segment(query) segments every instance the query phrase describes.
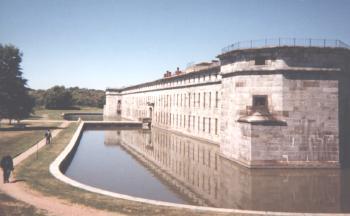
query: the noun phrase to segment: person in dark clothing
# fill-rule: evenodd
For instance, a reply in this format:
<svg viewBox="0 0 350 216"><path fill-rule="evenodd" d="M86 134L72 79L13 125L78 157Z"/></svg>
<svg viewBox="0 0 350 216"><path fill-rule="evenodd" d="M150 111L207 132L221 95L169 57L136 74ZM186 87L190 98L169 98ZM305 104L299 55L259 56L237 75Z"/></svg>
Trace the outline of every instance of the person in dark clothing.
<svg viewBox="0 0 350 216"><path fill-rule="evenodd" d="M9 183L9 180L11 172L12 171L14 170L13 161L12 157L9 155L7 155L3 157L1 161L1 164L0 164L3 171L3 182L5 183Z"/></svg>
<svg viewBox="0 0 350 216"><path fill-rule="evenodd" d="M50 129L48 129L45 133L46 140L46 144L50 144L51 143L51 139L52 137Z"/></svg>

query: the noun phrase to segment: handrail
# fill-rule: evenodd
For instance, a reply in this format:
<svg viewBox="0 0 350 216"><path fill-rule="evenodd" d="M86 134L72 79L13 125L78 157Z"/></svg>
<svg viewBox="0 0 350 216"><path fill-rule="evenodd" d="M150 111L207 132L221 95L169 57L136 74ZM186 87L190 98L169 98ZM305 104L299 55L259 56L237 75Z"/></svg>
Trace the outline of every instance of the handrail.
<svg viewBox="0 0 350 216"><path fill-rule="evenodd" d="M324 47L335 48L343 48L350 49L350 45L349 45L342 41L337 39L322 39L302 38L265 38L267 39L254 40L244 41L240 41L223 48L222 50L222 54L228 52L235 50L246 49L258 48L275 47L289 46L292 47L321 47L326 48Z"/></svg>

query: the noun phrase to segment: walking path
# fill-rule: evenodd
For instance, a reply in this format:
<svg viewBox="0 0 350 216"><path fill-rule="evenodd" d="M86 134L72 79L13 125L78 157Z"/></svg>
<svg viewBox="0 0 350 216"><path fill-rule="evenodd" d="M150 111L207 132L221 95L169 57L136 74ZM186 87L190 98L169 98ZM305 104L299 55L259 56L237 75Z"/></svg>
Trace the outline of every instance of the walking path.
<svg viewBox="0 0 350 216"><path fill-rule="evenodd" d="M81 205L69 203L70 202L58 198L45 196L38 192L30 189L26 184L22 182L18 182L9 184L4 184L1 180L0 186L0 190L4 192L8 195L16 199L24 202L43 210L47 211L49 215L66 216L84 215L85 216L111 216L120 215L122 214L108 212ZM14 165L17 165L31 155L37 152L37 150L45 146L46 142L45 138L30 148L26 151L14 158ZM59 127L61 129L56 129L52 131L52 137L54 137L66 127L71 123L65 120ZM0 170L0 173L2 177L2 170Z"/></svg>

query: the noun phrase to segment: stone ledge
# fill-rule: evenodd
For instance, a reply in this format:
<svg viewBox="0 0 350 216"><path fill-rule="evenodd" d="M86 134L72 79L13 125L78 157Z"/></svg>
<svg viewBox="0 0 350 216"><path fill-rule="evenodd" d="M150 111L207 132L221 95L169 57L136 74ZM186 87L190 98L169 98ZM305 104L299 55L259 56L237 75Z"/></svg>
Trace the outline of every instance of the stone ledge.
<svg viewBox="0 0 350 216"><path fill-rule="evenodd" d="M241 160L237 160L233 158L230 158L225 155L221 153L220 152L220 156L227 160L231 161L241 166L252 169L282 169L286 168L291 169L326 169L324 168L336 169L340 168L340 163L337 161L291 161L269 160L249 161Z"/></svg>
<svg viewBox="0 0 350 216"><path fill-rule="evenodd" d="M243 119L238 119L237 122L242 123L247 123L253 125L270 126L287 126L287 123L285 121L279 120L257 120L251 121Z"/></svg>

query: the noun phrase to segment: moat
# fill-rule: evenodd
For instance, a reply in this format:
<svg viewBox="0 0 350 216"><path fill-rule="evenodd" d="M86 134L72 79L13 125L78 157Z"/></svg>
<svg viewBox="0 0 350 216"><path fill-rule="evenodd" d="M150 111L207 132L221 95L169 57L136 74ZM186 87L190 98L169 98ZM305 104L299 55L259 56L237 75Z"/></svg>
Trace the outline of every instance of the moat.
<svg viewBox="0 0 350 216"><path fill-rule="evenodd" d="M153 127L152 130L131 130L119 128L109 129L86 129L82 134L78 148L65 174L69 177L82 183L113 192L144 198L176 203L248 210L295 212L318 212L329 213L350 212L350 169L250 169L243 167L220 156L219 145L202 141Z"/></svg>

